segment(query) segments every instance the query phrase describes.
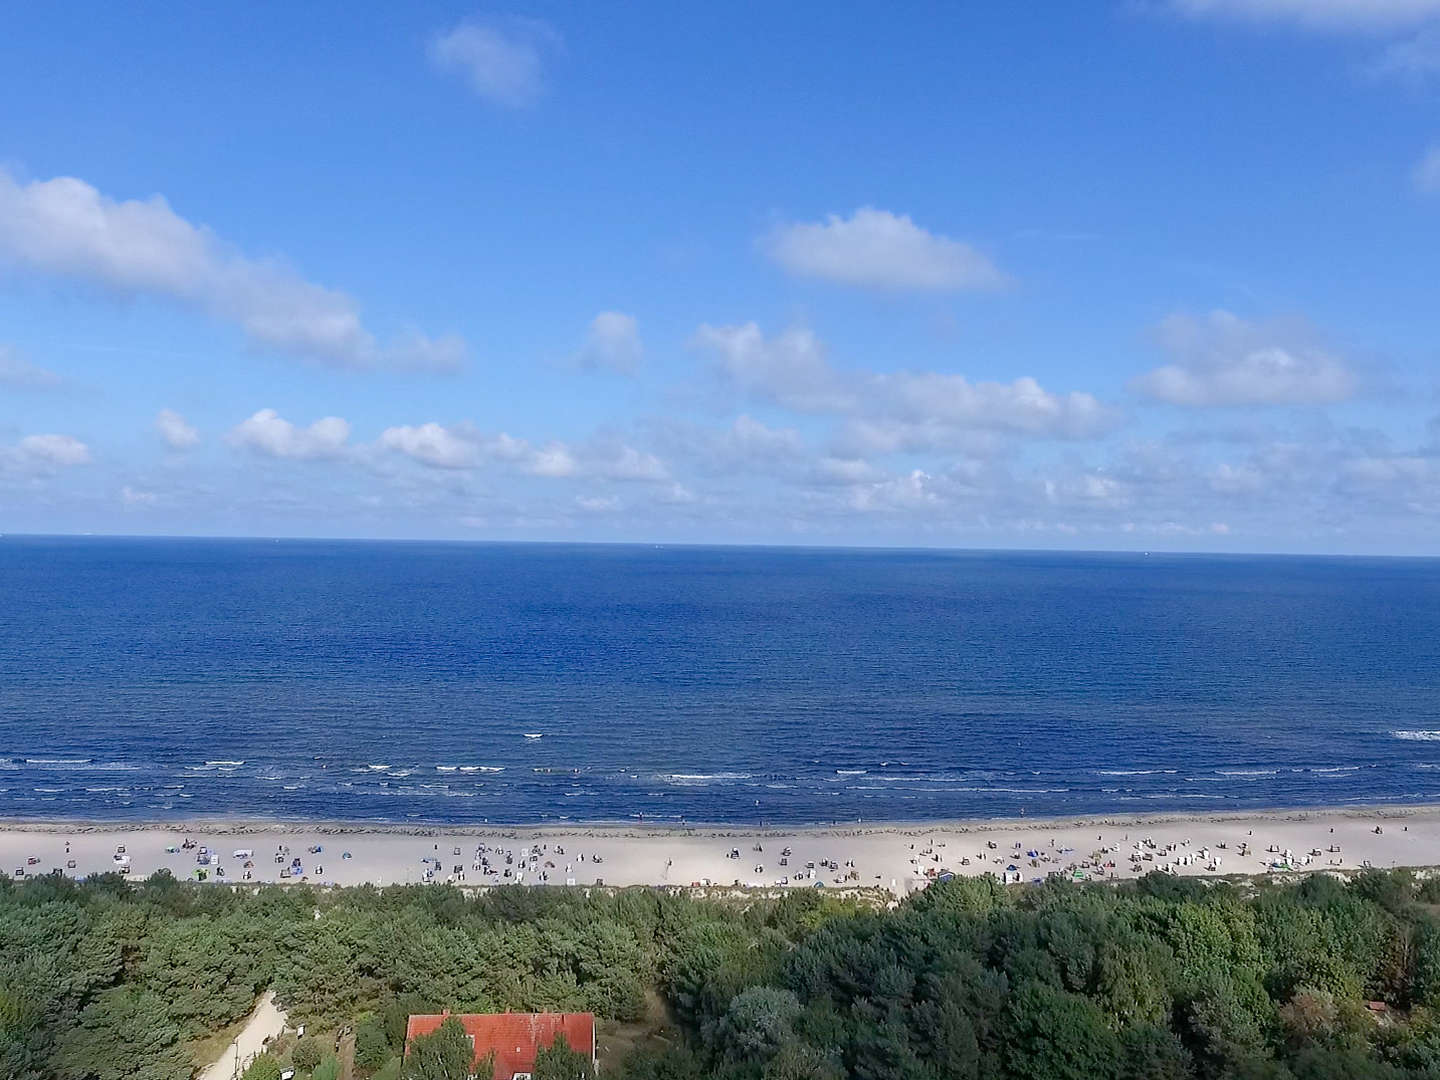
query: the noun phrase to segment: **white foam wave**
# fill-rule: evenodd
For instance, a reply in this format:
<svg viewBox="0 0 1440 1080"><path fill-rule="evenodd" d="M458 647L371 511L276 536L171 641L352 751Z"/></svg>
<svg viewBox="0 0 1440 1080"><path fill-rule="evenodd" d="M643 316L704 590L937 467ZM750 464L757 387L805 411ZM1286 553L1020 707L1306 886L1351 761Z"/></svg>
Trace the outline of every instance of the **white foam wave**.
<svg viewBox="0 0 1440 1080"><path fill-rule="evenodd" d="M752 778L751 774L726 772L711 774L661 774L655 777L661 781L680 784L693 783L703 783L713 781L747 780Z"/></svg>
<svg viewBox="0 0 1440 1080"><path fill-rule="evenodd" d="M1440 741L1440 731L1434 730L1393 730L1389 733L1393 738L1410 741Z"/></svg>

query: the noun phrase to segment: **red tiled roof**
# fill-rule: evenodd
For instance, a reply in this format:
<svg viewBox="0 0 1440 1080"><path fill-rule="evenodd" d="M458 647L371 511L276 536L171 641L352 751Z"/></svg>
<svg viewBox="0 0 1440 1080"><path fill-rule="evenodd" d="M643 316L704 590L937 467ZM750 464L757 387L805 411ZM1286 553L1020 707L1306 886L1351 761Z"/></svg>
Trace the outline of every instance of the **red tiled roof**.
<svg viewBox="0 0 1440 1080"><path fill-rule="evenodd" d="M476 1064L493 1050L495 1054L494 1080L510 1080L515 1074L532 1072L538 1048L552 1046L557 1035L563 1032L571 1048L594 1058L595 1054L594 1013L503 1013L499 1014L454 1014L474 1041ZM415 1037L435 1033L450 1013L410 1015L407 1024L406 1049Z"/></svg>

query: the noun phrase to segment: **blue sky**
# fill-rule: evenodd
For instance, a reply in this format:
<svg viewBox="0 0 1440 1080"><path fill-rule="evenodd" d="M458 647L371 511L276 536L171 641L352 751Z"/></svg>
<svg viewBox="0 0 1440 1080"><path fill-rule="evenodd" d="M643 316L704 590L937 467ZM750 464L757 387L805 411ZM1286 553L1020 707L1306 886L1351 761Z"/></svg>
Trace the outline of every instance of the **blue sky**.
<svg viewBox="0 0 1440 1080"><path fill-rule="evenodd" d="M1440 0L1097 0L1072 4L531 5L497 9L450 3L191 6L12 5L0 25L0 531L1440 553Z"/></svg>

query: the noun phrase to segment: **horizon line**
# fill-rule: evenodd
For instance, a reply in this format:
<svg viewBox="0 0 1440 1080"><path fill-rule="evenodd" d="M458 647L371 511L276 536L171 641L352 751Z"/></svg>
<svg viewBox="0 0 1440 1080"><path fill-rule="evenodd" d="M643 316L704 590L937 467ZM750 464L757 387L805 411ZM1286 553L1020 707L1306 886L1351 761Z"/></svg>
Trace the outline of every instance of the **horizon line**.
<svg viewBox="0 0 1440 1080"><path fill-rule="evenodd" d="M1053 547L869 544L748 543L731 541L506 539L485 538L269 535L265 534L203 534L52 532L0 532L0 541L11 539L205 541L291 542L295 543L420 544L632 548L665 548L896 553L917 552L944 554L1063 554L1238 558L1287 558L1440 560L1440 552L1430 553L1267 550L1228 551L1160 548Z"/></svg>

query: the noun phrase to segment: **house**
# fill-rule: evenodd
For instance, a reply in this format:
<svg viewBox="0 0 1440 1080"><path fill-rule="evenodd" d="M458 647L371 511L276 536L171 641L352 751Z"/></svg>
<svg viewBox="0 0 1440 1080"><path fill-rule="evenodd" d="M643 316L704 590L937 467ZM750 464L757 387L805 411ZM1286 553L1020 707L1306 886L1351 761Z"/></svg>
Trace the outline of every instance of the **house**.
<svg viewBox="0 0 1440 1080"><path fill-rule="evenodd" d="M500 1013L496 1014L454 1014L467 1033L474 1049L474 1061L477 1065L490 1053L494 1052L494 1080L530 1080L538 1050L552 1046L557 1036L563 1033L571 1049L588 1054L598 1072L594 1013ZM447 1011L440 1014L415 1014L408 1018L406 1037L407 1052L413 1038L435 1032L451 1014Z"/></svg>

